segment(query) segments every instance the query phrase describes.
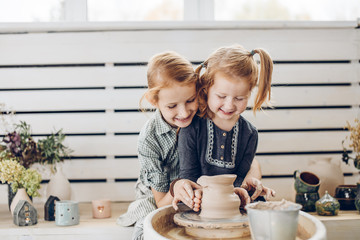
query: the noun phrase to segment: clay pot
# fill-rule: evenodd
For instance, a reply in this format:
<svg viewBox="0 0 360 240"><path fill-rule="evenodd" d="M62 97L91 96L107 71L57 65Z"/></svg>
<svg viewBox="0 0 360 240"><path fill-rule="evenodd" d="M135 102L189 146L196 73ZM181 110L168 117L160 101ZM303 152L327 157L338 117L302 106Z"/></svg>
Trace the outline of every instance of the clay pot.
<svg viewBox="0 0 360 240"><path fill-rule="evenodd" d="M318 192L314 192L316 193L297 193L295 198L295 202L301 204L302 206L302 210L306 212L314 212L316 209L315 204L319 199L320 198Z"/></svg>
<svg viewBox="0 0 360 240"><path fill-rule="evenodd" d="M233 184L237 176L233 174L223 174L225 175L207 176L203 176L198 179L197 183L203 187L203 192L200 217L205 218L215 218L219 219L224 218L231 218L240 215L240 199L238 195L234 193L234 188Z"/></svg>
<svg viewBox="0 0 360 240"><path fill-rule="evenodd" d="M308 168L307 166L306 171L311 172L318 176L320 180L321 184L319 190L320 196L324 196L326 189L331 196L335 196L335 190L336 186L344 184L344 178L343 173L341 169L340 163L340 159L337 159L329 157L320 157L322 158L317 158L313 160L309 161Z"/></svg>
<svg viewBox="0 0 360 240"><path fill-rule="evenodd" d="M357 186L355 185L340 185L336 187L335 194L336 199L339 201L341 210L354 210L356 209L355 204L355 198L357 194Z"/></svg>
<svg viewBox="0 0 360 240"><path fill-rule="evenodd" d="M357 191L357 185L340 185L336 187L335 192L335 197L337 198L341 198L352 199L356 197Z"/></svg>

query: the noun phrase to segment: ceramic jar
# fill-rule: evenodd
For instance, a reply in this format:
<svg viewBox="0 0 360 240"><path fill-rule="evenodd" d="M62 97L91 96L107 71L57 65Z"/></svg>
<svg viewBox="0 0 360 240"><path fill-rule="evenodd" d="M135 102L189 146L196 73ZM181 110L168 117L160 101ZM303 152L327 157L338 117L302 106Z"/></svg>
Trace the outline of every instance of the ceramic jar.
<svg viewBox="0 0 360 240"><path fill-rule="evenodd" d="M236 174L223 174L225 175L207 176L203 176L198 179L197 183L203 187L203 193L201 207L200 217L205 218L219 219L224 218L231 218L240 215L240 199L238 195L234 193L234 188L233 184L236 178Z"/></svg>
<svg viewBox="0 0 360 240"><path fill-rule="evenodd" d="M316 213L317 211L318 215L327 216L331 216L338 215L339 210L340 208L340 204L336 199L329 195L327 191L325 191L325 195L320 199L317 201L316 202Z"/></svg>
<svg viewBox="0 0 360 240"><path fill-rule="evenodd" d="M336 186L344 184L344 178L340 163L341 163L340 159L337 159L329 157L320 157L322 158L317 158L313 160L310 160L306 171L311 172L315 174L319 177L321 184L319 188L319 192L320 196L324 196L326 189L331 196L335 196L335 190Z"/></svg>

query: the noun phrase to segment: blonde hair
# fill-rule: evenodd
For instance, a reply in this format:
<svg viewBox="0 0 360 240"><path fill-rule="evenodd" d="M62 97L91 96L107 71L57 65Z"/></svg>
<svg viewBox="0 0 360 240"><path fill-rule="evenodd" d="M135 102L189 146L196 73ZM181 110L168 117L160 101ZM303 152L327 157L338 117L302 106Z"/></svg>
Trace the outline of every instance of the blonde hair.
<svg viewBox="0 0 360 240"><path fill-rule="evenodd" d="M144 110L141 104L144 98L147 98L152 104L158 102L159 91L164 88L168 87L175 83L187 85L197 83L198 78L191 63L186 59L182 56L172 51L169 51L161 53L155 55L149 60L147 74L148 89L145 93L140 100L140 109Z"/></svg>
<svg viewBox="0 0 360 240"><path fill-rule="evenodd" d="M261 105L265 102L270 105L269 101L271 96L271 84L273 65L270 55L264 50L259 48L255 49L250 52L245 49L240 45L234 45L227 47L221 47L209 56L209 58L197 68L195 72L199 75L203 67L205 71L199 78L199 83L200 85L198 94L199 98L199 115L203 117L212 117L212 113L207 104L209 88L214 84L214 78L216 73L221 72L231 77L244 79L248 81L249 85L249 91L253 90L258 82L258 91L255 100L253 109L254 115L257 110L261 109ZM257 63L253 57L254 53L258 53L260 57L260 77Z"/></svg>

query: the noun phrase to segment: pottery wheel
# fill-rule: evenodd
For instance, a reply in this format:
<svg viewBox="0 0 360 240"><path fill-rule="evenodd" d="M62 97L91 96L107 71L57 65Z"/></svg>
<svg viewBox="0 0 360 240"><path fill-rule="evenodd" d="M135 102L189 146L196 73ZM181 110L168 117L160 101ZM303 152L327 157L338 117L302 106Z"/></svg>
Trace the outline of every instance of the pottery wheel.
<svg viewBox="0 0 360 240"><path fill-rule="evenodd" d="M239 215L235 217L227 219L217 219L203 218L199 216L199 213L192 211L187 211L174 214L174 221L177 225L185 227L185 232L190 235L195 237L210 238L231 238L246 237L250 235L250 231L248 221L248 216L239 214Z"/></svg>

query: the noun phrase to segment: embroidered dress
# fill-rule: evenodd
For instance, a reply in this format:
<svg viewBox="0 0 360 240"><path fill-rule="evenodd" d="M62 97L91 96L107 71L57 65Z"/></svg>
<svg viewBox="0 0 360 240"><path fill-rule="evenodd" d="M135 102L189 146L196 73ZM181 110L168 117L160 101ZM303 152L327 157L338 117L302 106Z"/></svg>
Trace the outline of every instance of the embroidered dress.
<svg viewBox="0 0 360 240"><path fill-rule="evenodd" d="M140 163L140 176L135 186L136 200L129 205L128 211L117 219L117 223L123 226L130 226L140 219L144 217L149 213L157 208L155 200L151 190L153 187L156 191L163 192L168 192L171 182L179 176L179 164L176 137L176 133L177 129L172 127L164 121L159 110L157 110L151 119L149 119L142 129L139 136L138 143L138 156Z"/></svg>
<svg viewBox="0 0 360 240"><path fill-rule="evenodd" d="M199 177L203 175L211 176L221 174L236 174L237 178L234 183L234 186L239 187L249 170L255 155L258 141L258 133L255 127L249 122L241 116L231 131L225 131L219 128L209 119L205 119L195 116L191 124L187 127L180 130L178 144L178 148L180 160L180 177L192 180L196 182Z"/></svg>

